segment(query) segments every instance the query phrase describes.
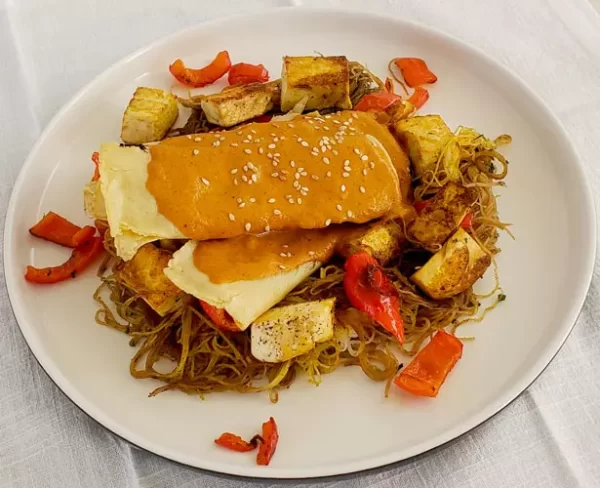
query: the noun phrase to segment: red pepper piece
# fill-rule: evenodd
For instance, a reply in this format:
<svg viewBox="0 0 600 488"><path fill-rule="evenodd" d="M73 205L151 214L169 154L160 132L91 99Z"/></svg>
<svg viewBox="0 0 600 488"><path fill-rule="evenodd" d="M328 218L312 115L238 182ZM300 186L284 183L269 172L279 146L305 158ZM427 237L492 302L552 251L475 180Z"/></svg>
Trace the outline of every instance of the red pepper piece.
<svg viewBox="0 0 600 488"><path fill-rule="evenodd" d="M473 221L473 215L472 211L469 211L465 216L461 222L460 226L465 229L468 229L472 227Z"/></svg>
<svg viewBox="0 0 600 488"><path fill-rule="evenodd" d="M269 80L269 74L265 67L262 64L256 65L245 63L238 63L230 67L228 78L228 83L231 85L255 83L256 82L265 82Z"/></svg>
<svg viewBox="0 0 600 488"><path fill-rule="evenodd" d="M219 438L214 441L216 444L227 449L232 450L238 452L248 452L254 450L258 445L258 436L253 437L250 441L246 441L239 436L228 432L222 434Z"/></svg>
<svg viewBox="0 0 600 488"><path fill-rule="evenodd" d="M236 332L240 332L240 328L236 324L234 319L227 313L225 309L216 307L211 305L204 301L199 300L200 304L204 311L213 322L219 327L225 330Z"/></svg>
<svg viewBox="0 0 600 488"><path fill-rule="evenodd" d="M410 393L420 396L436 397L447 376L462 355L463 344L459 339L441 329L432 339L415 357L394 381L397 386Z"/></svg>
<svg viewBox="0 0 600 488"><path fill-rule="evenodd" d="M429 70L424 60L417 58L395 58L394 63L400 70L408 86L413 88L425 84L434 84L437 80L437 76Z"/></svg>
<svg viewBox="0 0 600 488"><path fill-rule="evenodd" d="M426 103L429 98L429 92L425 88L419 87L415 87L413 94L409 97L408 101L414 105L418 109L422 107Z"/></svg>
<svg viewBox="0 0 600 488"><path fill-rule="evenodd" d="M275 452L279 438L278 429L275 421L272 416L270 419L262 425L262 437L263 441L260 445L258 454L257 455L257 465L268 465Z"/></svg>
<svg viewBox="0 0 600 488"><path fill-rule="evenodd" d="M373 93L364 96L354 108L357 111L376 111L378 112L383 111L395 103L403 99L398 95L393 93L382 92L380 93Z"/></svg>
<svg viewBox="0 0 600 488"><path fill-rule="evenodd" d="M169 70L176 79L183 84L192 87L203 87L211 84L215 82L224 75L231 68L231 62L227 51L220 51L211 63L205 67L200 69L195 69L187 68L181 59L177 59L174 63L169 66Z"/></svg>
<svg viewBox="0 0 600 488"><path fill-rule="evenodd" d="M427 200L421 200L423 201L418 201L413 204L414 207L417 213L419 214L431 203Z"/></svg>
<svg viewBox="0 0 600 488"><path fill-rule="evenodd" d="M36 268L32 266L27 266L25 277L27 281L40 284L50 284L77 277L75 276L88 267L104 250L102 237L93 237L79 247L74 249L69 259L61 265L53 267L41 268Z"/></svg>
<svg viewBox="0 0 600 488"><path fill-rule="evenodd" d="M53 212L48 212L42 219L29 230L32 235L66 247L76 248L92 237L95 233L96 229L91 226L86 226L82 228L76 225L59 215Z"/></svg>
<svg viewBox="0 0 600 488"><path fill-rule="evenodd" d="M400 314L401 301L397 290L391 281L386 275L376 259L366 252L359 252L351 256L346 260L345 267L346 273L344 279L344 286L345 292L352 306L366 313L375 321L396 337L401 345L404 340L404 333L403 320Z"/></svg>

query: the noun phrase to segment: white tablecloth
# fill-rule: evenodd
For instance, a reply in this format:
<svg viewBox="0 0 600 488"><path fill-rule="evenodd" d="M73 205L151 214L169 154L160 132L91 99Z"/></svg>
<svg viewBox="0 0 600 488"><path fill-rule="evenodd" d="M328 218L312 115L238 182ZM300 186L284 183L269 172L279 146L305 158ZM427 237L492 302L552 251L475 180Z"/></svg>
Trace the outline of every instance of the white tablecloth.
<svg viewBox="0 0 600 488"><path fill-rule="evenodd" d="M31 146L57 110L82 86L123 56L167 34L214 17L293 4L346 6L397 15L432 25L481 48L518 73L551 105L563 122L582 155L598 200L600 181L600 17L585 0L455 0L322 1L314 0L225 0L217 1L155 0L0 0L0 220L3 224L11 187ZM599 487L600 481L600 322L599 270L597 266L588 299L575 330L557 357L532 387L493 419L452 443L417 458L365 474L319 482L319 486L380 487L503 487ZM48 379L28 350L11 312L4 283L0 278L0 487L179 487L254 487L264 483L223 477L180 466L130 446L102 428L74 406Z"/></svg>

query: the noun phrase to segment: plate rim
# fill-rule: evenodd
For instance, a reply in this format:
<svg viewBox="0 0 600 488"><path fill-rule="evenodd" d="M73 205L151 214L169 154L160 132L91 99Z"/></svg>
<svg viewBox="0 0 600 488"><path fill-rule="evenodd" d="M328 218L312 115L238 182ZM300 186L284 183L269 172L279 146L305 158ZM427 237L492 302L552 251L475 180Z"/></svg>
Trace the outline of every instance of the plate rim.
<svg viewBox="0 0 600 488"><path fill-rule="evenodd" d="M445 445L476 428L500 412L521 395L541 375L561 349L576 324L587 296L595 267L597 243L597 225L596 210L586 169L571 138L559 119L543 98L513 71L478 48L439 29L400 16L369 12L353 8L330 8L286 6L207 19L158 39L121 58L82 87L50 120L28 154L11 191L4 227L4 270L9 302L20 331L35 359L51 380L69 400L88 416L118 437L143 450L183 465L220 475L261 479L321 479L380 469L420 455ZM9 258L14 253L11 241L18 196L25 181L25 174L33 163L40 148L61 120L88 91L120 69L142 55L191 32L242 19L252 19L284 15L294 10L303 16L332 15L361 16L375 22L390 22L411 27L472 54L493 65L530 97L539 113L546 116L571 154L582 190L583 212L588 214L588 226L591 239L585 243L585 276L581 277L575 297L566 314L565 324L542 353L508 391L473 416L431 439L422 442L401 454L371 457L360 463L348 463L314 469L279 469L271 466L268 473L259 467L210 462L196 462L192 457L175 455L151 442L145 442L121 423L115 422L83 397L67 378L54 369L55 365L51 357L45 355L41 342L19 308L20 296L11 277L19 275Z"/></svg>

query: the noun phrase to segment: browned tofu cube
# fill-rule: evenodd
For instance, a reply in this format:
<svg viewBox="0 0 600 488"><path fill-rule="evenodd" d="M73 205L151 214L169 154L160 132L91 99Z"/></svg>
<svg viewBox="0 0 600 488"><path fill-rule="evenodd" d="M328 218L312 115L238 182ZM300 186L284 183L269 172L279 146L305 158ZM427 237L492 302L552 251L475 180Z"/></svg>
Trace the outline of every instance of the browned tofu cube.
<svg viewBox="0 0 600 488"><path fill-rule="evenodd" d="M353 254L361 251L365 251L369 253L384 265L399 255L404 241L401 229L399 225L393 222L376 222L376 223L358 228L340 243L337 250L339 254L346 258Z"/></svg>
<svg viewBox="0 0 600 488"><path fill-rule="evenodd" d="M171 253L156 247L152 244L147 244L140 248L132 259L123 263L121 267L117 272L120 279L128 286L137 292L159 315L164 316L183 302L188 300L189 296L172 283L163 272L171 257Z"/></svg>

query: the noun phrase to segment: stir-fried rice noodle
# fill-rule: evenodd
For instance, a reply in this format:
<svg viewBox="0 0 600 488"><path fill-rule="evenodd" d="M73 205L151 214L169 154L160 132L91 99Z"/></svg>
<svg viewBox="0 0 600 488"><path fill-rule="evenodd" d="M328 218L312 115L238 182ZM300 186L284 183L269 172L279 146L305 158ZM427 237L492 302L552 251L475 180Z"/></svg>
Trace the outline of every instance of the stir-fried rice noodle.
<svg viewBox="0 0 600 488"><path fill-rule="evenodd" d="M485 295L477 295L470 289L449 299L436 301L426 297L401 273L402 263L419 249L409 248L386 271L400 293L406 338L401 349L394 338L371 320L367 315L351 307L343 290L343 263L335 260L305 280L282 301L286 304L336 297L336 320L334 337L307 353L282 363L272 364L259 361L251 355L250 331L235 333L221 330L201 311L196 300L183 300L176 309L164 317L160 317L131 289L117 279L114 270L119 263L108 231L104 244L110 255L110 262L103 262L100 272L102 283L93 296L100 306L95 319L99 323L130 335L130 345L137 349L131 361L130 372L136 378L153 378L166 383L153 391L150 395L173 389L200 395L217 391L257 392L268 391L271 401L277 402L278 391L289 386L300 372L304 372L309 381L318 386L323 375L343 366L358 365L371 380L385 382L386 396L392 379L400 368L398 357L415 355L425 340L438 330L447 328L451 333L466 322L478 322L504 298L499 284L496 263L493 259L495 286ZM497 146L510 142L510 136L503 136L491 141L469 129L459 128L448 145L454 144L456 161L450 161L443 150L435 170L414 181L415 200L430 198L450 179L448 171L451 164L458 168L460 183L476 190L478 197L473 209L473 237L492 258L500 251L496 246L498 229L507 230L507 225L498 219L494 186L503 185L509 162L495 150ZM365 68L357 63L352 66L355 95L363 96L378 83ZM487 298L491 304L484 306L481 301ZM404 228L404 221L397 224Z"/></svg>

